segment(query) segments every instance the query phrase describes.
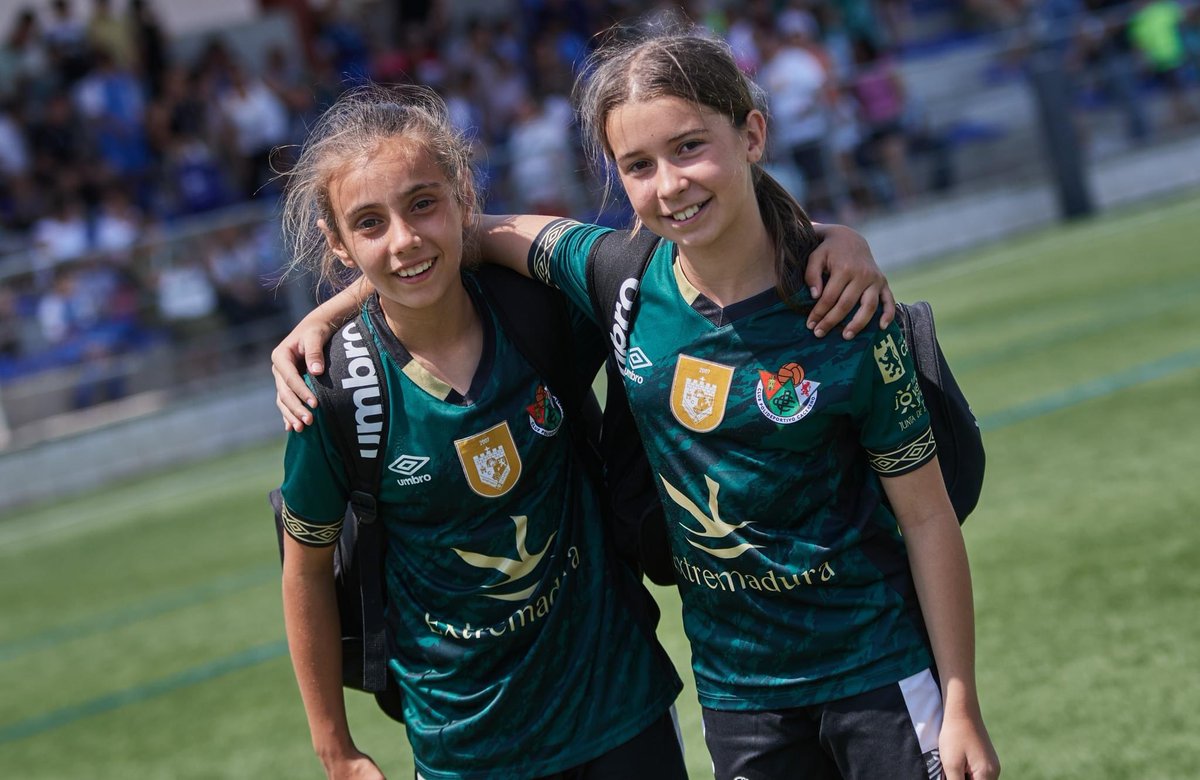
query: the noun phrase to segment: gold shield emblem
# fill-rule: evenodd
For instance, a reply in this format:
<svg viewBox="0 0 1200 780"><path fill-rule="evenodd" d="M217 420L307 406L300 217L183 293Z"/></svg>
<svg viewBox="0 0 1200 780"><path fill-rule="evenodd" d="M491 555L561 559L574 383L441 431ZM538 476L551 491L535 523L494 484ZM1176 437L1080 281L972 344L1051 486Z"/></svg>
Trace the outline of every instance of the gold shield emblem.
<svg viewBox="0 0 1200 780"><path fill-rule="evenodd" d="M681 354L678 359L671 388L670 403L672 413L676 420L687 429L702 433L714 430L723 420L734 368Z"/></svg>
<svg viewBox="0 0 1200 780"><path fill-rule="evenodd" d="M455 447L464 473L471 488L478 494L487 498L497 498L509 492L519 479L521 472L521 460L507 422L503 422L479 434L455 441Z"/></svg>

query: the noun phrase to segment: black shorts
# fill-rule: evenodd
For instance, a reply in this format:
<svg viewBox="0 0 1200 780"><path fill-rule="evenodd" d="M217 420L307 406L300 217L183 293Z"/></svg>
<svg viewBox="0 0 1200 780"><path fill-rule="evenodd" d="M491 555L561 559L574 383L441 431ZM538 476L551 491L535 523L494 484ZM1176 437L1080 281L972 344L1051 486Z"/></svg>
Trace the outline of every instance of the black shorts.
<svg viewBox="0 0 1200 780"><path fill-rule="evenodd" d="M765 711L722 711L705 708L703 714L706 742L713 761L715 780L779 780L786 777L807 780L935 780L943 777L937 746L942 720L942 703L939 685L929 669L899 682L849 698L799 708Z"/></svg>
<svg viewBox="0 0 1200 780"><path fill-rule="evenodd" d="M653 778L657 780L688 780L684 762L681 739L675 719L675 711L673 706L657 720L632 739L591 760L570 769L545 776L538 780L629 780L633 778ZM421 774L417 773L417 779L422 780Z"/></svg>

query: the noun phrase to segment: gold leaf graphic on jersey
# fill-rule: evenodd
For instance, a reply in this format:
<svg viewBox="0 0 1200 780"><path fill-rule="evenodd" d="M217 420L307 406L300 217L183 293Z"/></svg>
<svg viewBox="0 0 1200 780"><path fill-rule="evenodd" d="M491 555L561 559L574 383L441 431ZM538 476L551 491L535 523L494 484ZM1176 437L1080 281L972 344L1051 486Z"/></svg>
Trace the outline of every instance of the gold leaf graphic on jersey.
<svg viewBox="0 0 1200 780"><path fill-rule="evenodd" d="M705 474L704 478L708 489L710 516L702 511L694 502L672 485L660 474L660 478L670 498L699 522L704 531L696 531L680 523L685 530L696 536L738 542L739 538L733 532L748 525L751 521L744 521L735 525L722 521L719 514L718 497L720 485ZM707 547L689 539L688 543L700 550L719 558L726 559L736 558L748 550L759 546L744 542L724 547Z"/></svg>
<svg viewBox="0 0 1200 780"><path fill-rule="evenodd" d="M505 576L502 582L483 586L487 588L496 588L514 584L534 573L544 556L556 534L552 533L541 551L530 555L525 546L528 521L527 516L511 516L516 526L515 542L518 558L512 559L500 556L490 556L474 552L452 548L466 563L476 568L494 569ZM537 587L537 581L533 584L519 591L507 593L484 593L486 597L508 601L522 601L527 599Z"/></svg>
<svg viewBox="0 0 1200 780"><path fill-rule="evenodd" d="M455 446L463 471L472 490L485 498L496 498L509 492L519 479L521 472L521 460L506 420L481 433L455 441Z"/></svg>
<svg viewBox="0 0 1200 780"><path fill-rule="evenodd" d="M890 333L874 346L874 357L885 384L890 384L902 378L906 373L901 361L900 353Z"/></svg>
<svg viewBox="0 0 1200 780"><path fill-rule="evenodd" d="M734 368L681 354L676 365L670 396L670 408L675 419L688 430L704 433L714 430L723 420Z"/></svg>

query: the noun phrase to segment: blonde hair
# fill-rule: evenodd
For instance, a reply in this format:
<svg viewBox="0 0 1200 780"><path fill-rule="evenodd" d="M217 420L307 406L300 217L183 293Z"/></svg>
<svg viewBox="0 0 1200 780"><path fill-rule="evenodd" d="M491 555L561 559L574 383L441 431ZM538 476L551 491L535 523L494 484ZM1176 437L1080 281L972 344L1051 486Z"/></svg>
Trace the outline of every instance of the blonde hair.
<svg viewBox="0 0 1200 780"><path fill-rule="evenodd" d="M358 277L359 271L345 268L332 253L317 221L322 220L330 231L339 230L330 199L330 181L347 164L371 154L391 138L419 143L443 172L453 194L470 223L478 219L479 208L471 163L471 141L451 124L445 103L433 90L416 86L387 86L370 84L349 90L324 112L301 148L295 164L281 175L286 183L282 220L284 239L291 258L287 271L308 270L317 275L320 285L339 290ZM464 239L464 256L473 256L473 242ZM464 238L469 240L475 231L466 229Z"/></svg>
<svg viewBox="0 0 1200 780"><path fill-rule="evenodd" d="M607 135L607 120L614 110L625 104L672 96L725 115L735 128L742 130L752 109L767 114L764 91L741 72L728 45L693 28L675 25L660 30L615 28L588 59L582 78L577 82L573 97L579 116L585 147L594 170L610 185L614 179L613 154ZM799 202L757 162L752 167L754 190L762 218L775 250L776 289L786 301L801 287L808 255L818 242L811 221Z"/></svg>

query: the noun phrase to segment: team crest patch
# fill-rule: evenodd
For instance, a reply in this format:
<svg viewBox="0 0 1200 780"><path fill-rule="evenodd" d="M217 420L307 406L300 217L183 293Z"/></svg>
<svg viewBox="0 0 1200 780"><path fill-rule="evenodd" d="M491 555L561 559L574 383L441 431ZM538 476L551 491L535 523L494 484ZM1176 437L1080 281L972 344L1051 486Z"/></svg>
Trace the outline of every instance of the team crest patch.
<svg viewBox="0 0 1200 780"><path fill-rule="evenodd" d="M508 493L520 478L522 463L507 422L503 422L479 434L455 441L455 446L463 471L472 490L485 498L495 498Z"/></svg>
<svg viewBox="0 0 1200 780"><path fill-rule="evenodd" d="M723 420L734 368L681 354L678 359L671 388L670 405L672 413L676 420L687 429L702 433L714 430Z"/></svg>
<svg viewBox="0 0 1200 780"><path fill-rule="evenodd" d="M901 379L905 374L905 370L901 361L900 353L890 333L874 346L874 357L885 384L890 384Z"/></svg>
<svg viewBox="0 0 1200 780"><path fill-rule="evenodd" d="M561 405L557 398L542 384L537 387L534 403L526 407L529 416L531 428L540 435L547 437L554 436L560 428L563 420L563 413Z"/></svg>
<svg viewBox="0 0 1200 780"><path fill-rule="evenodd" d="M760 370L760 378L756 390L756 399L761 412L769 419L779 424L789 424L803 418L811 412L817 400L817 389L820 383L806 379L803 368L793 361L783 365L776 373Z"/></svg>

